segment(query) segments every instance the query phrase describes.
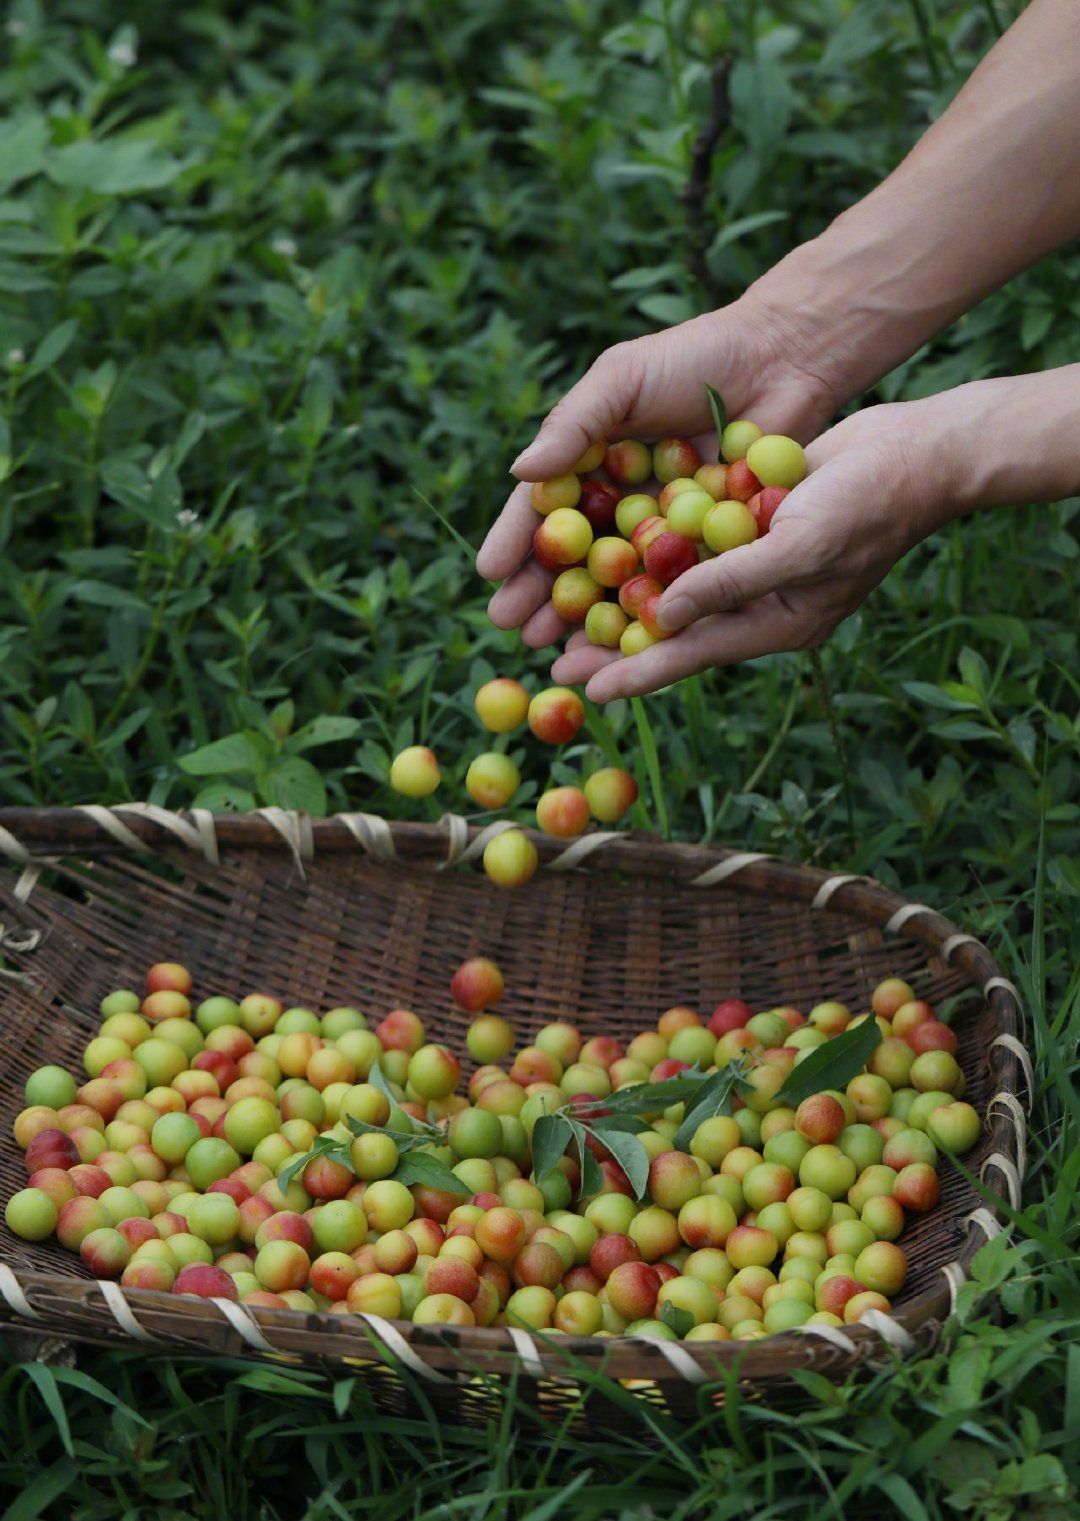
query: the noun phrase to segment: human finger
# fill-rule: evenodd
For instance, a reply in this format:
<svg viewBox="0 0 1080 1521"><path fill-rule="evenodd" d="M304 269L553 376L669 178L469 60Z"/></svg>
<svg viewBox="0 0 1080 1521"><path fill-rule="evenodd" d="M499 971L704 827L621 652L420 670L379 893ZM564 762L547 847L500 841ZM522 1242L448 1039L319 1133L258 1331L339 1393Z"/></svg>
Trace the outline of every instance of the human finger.
<svg viewBox="0 0 1080 1521"><path fill-rule="evenodd" d="M800 646L803 641L800 628L790 609L778 598L768 598L734 613L718 614L701 619L674 638L656 643L642 652L604 667L589 679L585 695L598 703L652 692L705 669L732 664Z"/></svg>
<svg viewBox="0 0 1080 1521"><path fill-rule="evenodd" d="M786 585L801 568L795 549L795 541L802 538L801 532L772 532L753 542L728 550L685 571L664 591L659 608L659 621L664 628L675 632L712 614L728 613L745 606Z"/></svg>
<svg viewBox="0 0 1080 1521"><path fill-rule="evenodd" d="M639 384L640 362L635 356L636 345L632 342L618 345L602 353L582 378L561 399L543 421L537 436L512 464L511 472L526 481L544 480L568 472L595 441L608 435L614 425L626 415Z"/></svg>
<svg viewBox="0 0 1080 1521"><path fill-rule="evenodd" d="M524 643L531 648L541 648L559 641L565 634L568 626L555 610L551 603L547 602L528 618L521 626L521 636Z"/></svg>
<svg viewBox="0 0 1080 1521"><path fill-rule="evenodd" d="M554 576L533 560L517 571L493 594L488 605L488 615L492 622L502 629L520 628L550 597Z"/></svg>
<svg viewBox="0 0 1080 1521"><path fill-rule="evenodd" d="M530 500L530 486L526 483L519 483L515 487L501 511L489 530L477 555L476 565L479 575L489 580L506 580L523 563L529 554L538 519Z"/></svg>

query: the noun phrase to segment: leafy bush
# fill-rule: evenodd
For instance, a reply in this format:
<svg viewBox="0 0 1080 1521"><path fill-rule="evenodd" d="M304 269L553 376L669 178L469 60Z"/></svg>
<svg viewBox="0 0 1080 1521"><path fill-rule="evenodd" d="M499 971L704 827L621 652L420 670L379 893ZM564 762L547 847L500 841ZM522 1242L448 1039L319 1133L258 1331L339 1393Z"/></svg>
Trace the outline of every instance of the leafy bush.
<svg viewBox="0 0 1080 1521"><path fill-rule="evenodd" d="M461 535L475 543L502 498L506 466L545 401L604 344L732 294L880 177L957 86L991 37L990 13L954 5L927 26L902 3L724 8L654 2L627 21L623 6L532 5L524 18L489 0L436 23L424 6L407 22L388 4L360 20L347 3L238 13L207 5L136 32L97 6L90 32L80 6L15 11L4 89L12 109L0 140L0 308L6 369L0 632L7 796L20 802L144 796L173 804L383 805L387 755L420 732L455 757L474 740L467 690L481 673L527 663L513 641L489 629ZM1038 809L1035 756L1046 715L1068 705L1070 536L1061 513L972 525L916 554L865 614L839 634L829 664L856 769L862 728L873 721L875 759L864 763L860 794L900 815L886 854L904 871L929 827L949 831L957 791L1003 766L1019 788L992 855L1028 851ZM806 812L831 775L831 753L799 662L782 658L702 681L650 708L665 752L666 814L686 833L758 830L788 847L840 851L837 802ZM1064 357L1072 282L1064 257L1034 271L885 384L889 396ZM707 292L696 288L683 190L692 140L709 108L709 61L731 52L730 122L719 138L705 211ZM794 691L791 727L778 758L789 785L744 800L745 784ZM942 690L967 645L995 710ZM1049 734L1064 759L1075 731L1063 716ZM612 713L613 738L630 743L629 716ZM1007 577L993 568L1022 540ZM1067 803L1058 774L1050 805Z"/></svg>

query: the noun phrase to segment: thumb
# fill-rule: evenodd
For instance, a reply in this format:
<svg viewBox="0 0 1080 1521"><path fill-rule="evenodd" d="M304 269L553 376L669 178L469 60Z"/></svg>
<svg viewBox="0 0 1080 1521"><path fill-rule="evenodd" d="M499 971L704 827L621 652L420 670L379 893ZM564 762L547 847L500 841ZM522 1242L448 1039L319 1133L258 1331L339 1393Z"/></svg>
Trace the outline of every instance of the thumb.
<svg viewBox="0 0 1080 1521"><path fill-rule="evenodd" d="M752 543L729 550L684 572L664 593L659 607L659 623L667 630L676 631L708 614L733 611L786 585L793 577L792 547L781 533L770 533Z"/></svg>
<svg viewBox="0 0 1080 1521"><path fill-rule="evenodd" d="M570 471L589 447L598 440L606 438L614 425L627 414L635 385L633 364L615 357L617 350L607 350L592 366L586 374L556 405L544 420L537 437L518 457L511 467L511 473L526 481L545 480Z"/></svg>

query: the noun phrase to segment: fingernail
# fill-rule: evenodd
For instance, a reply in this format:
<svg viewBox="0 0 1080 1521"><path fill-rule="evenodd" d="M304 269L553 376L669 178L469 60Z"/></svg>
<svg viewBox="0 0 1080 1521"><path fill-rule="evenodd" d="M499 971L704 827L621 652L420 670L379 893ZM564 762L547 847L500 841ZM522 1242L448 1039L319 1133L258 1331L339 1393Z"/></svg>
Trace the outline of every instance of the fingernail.
<svg viewBox="0 0 1080 1521"><path fill-rule="evenodd" d="M687 596L678 596L668 600L664 600L658 611L658 620L662 628L670 630L680 629L695 617L695 606Z"/></svg>
<svg viewBox="0 0 1080 1521"><path fill-rule="evenodd" d="M510 468L510 474L516 473L521 465L528 459L534 448L534 445L529 445L521 452L513 462Z"/></svg>

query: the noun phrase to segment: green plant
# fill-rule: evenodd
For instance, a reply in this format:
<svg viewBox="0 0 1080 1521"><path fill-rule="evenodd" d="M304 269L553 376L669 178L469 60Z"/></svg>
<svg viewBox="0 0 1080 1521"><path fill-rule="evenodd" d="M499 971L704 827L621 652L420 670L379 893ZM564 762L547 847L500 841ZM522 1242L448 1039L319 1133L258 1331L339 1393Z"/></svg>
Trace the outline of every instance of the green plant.
<svg viewBox="0 0 1080 1521"><path fill-rule="evenodd" d="M938 112L1016 9L1013 0L869 0L856 6L642 4L429 7L310 7L141 9L136 37L127 7L15 4L4 40L0 528L0 773L5 801L55 803L144 798L167 805L400 808L386 786L392 756L421 735L446 757L446 806L459 807L476 725L469 693L505 671L542 686L546 661L490 627L459 536L477 544L505 487L505 467L550 399L607 344L724 300L873 184ZM75 1367L40 1360L4 1338L2 1488L30 1513L112 1519L118 1500L156 1513L392 1521L447 1503L480 1517L699 1515L804 1511L812 1517L967 1514L975 1521L1072 1521L1080 1476L1070 1422L1077 1286L1075 1049L1079 1031L1076 503L976 518L917 549L821 654L849 761L855 830L844 819L841 764L801 656L780 656L687 682L647 706L662 788L634 810L637 824L868 874L941 908L994 947L1028 1006L1036 1082L1024 1198L1013 1235L979 1252L941 1348L834 1388L807 1381L813 1416L801 1421L726 1387L724 1406L679 1419L620 1390L620 1441L531 1426L468 1430L425 1413L380 1412L364 1379L85 1349ZM885 380L878 399L908 398L983 375L1065 362L1075 318L1076 253L1038 264ZM634 710L620 703L582 731L553 784L622 758L645 791ZM181 756L252 731L265 742L209 774L185 772ZM711 139L712 169L693 174L702 128ZM524 823L536 798L527 776L514 813ZM323 742L283 749L310 723Z"/></svg>

